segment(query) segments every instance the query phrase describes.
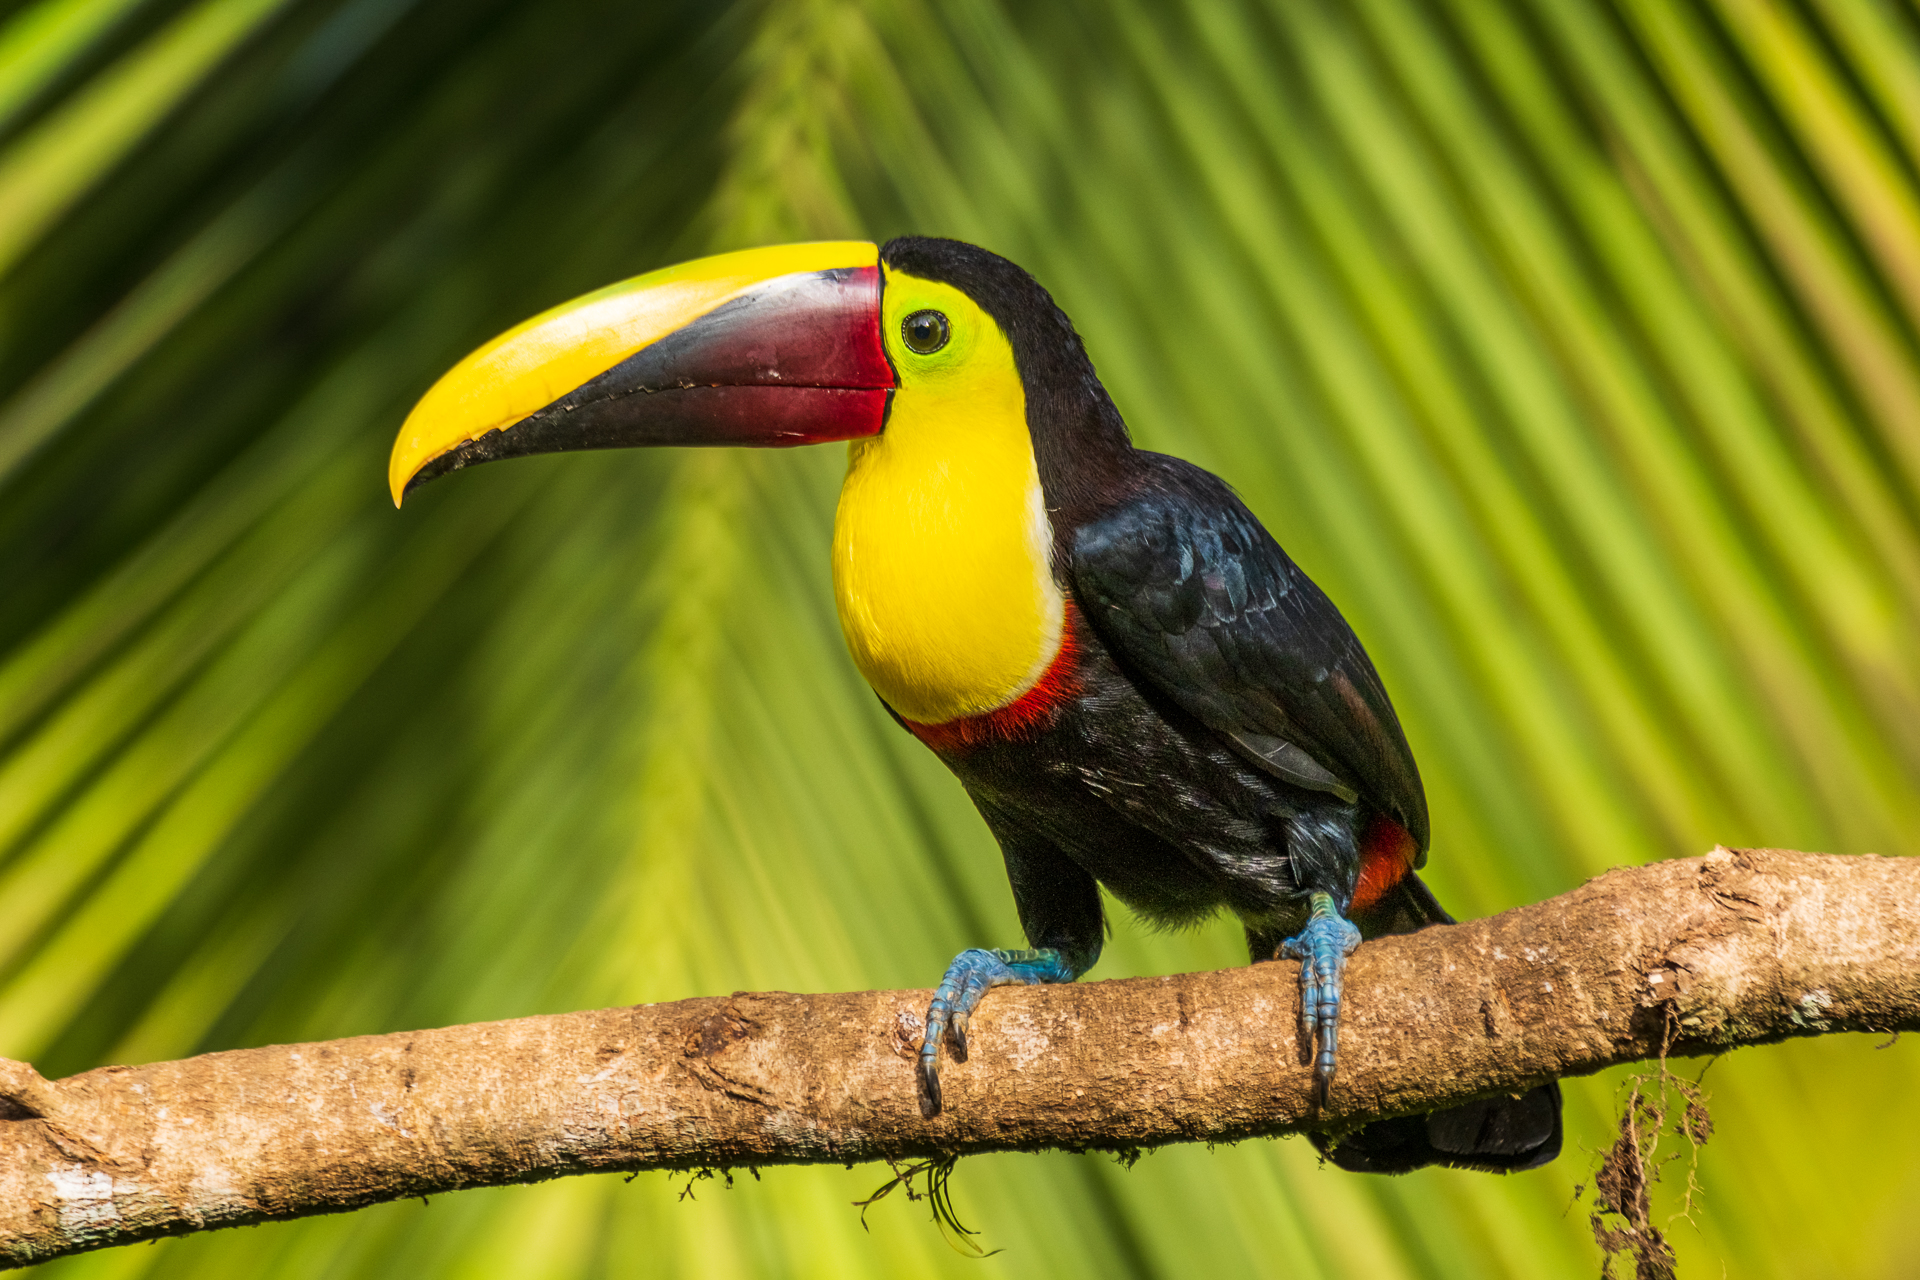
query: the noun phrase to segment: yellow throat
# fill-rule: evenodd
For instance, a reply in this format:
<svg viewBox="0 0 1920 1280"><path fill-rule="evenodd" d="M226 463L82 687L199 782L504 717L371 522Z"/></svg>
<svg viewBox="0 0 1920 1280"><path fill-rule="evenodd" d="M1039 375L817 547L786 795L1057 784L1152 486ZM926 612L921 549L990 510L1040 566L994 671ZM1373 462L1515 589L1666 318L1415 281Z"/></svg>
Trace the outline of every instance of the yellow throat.
<svg viewBox="0 0 1920 1280"><path fill-rule="evenodd" d="M936 725L1002 708L1033 687L1060 649L1065 601L1052 575L1052 535L1027 426L1024 393L1008 340L990 316L954 287L887 270L881 330L900 380L883 433L852 443L835 525L833 565L839 619L854 661L876 692L906 720ZM928 353L909 347L902 322L933 311L947 327L945 342Z"/></svg>

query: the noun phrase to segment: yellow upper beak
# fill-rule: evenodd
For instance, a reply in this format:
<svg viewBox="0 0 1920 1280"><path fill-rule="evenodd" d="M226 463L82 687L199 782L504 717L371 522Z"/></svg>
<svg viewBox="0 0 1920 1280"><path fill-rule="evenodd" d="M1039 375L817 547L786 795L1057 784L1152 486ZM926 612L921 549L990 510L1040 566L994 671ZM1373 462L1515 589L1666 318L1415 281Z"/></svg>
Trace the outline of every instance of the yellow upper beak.
<svg viewBox="0 0 1920 1280"><path fill-rule="evenodd" d="M424 395L403 424L390 456L389 485L397 506L411 484L474 461L548 450L665 443L788 444L852 437L878 430L893 377L880 344L878 249L867 242L822 242L743 250L668 267L594 292L540 314L490 341L455 365Z"/></svg>

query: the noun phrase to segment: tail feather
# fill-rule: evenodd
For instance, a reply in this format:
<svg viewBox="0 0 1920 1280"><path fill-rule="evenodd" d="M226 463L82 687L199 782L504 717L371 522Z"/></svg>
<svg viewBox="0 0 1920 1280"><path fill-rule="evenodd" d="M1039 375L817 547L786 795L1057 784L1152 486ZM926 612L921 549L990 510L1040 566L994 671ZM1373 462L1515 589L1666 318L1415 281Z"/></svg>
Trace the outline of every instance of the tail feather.
<svg viewBox="0 0 1920 1280"><path fill-rule="evenodd" d="M1310 1135L1315 1147L1336 1166L1350 1171L1395 1174L1433 1165L1491 1172L1516 1172L1545 1165L1559 1154L1562 1144L1561 1096L1557 1083L1550 1082L1517 1097L1503 1095L1476 1100L1442 1111L1375 1122L1333 1139L1321 1134ZM1412 932L1429 925L1455 923L1416 874L1410 872L1353 919L1365 938Z"/></svg>
<svg viewBox="0 0 1920 1280"><path fill-rule="evenodd" d="M1444 1111L1375 1122L1337 1138L1317 1133L1309 1136L1317 1149L1336 1166L1352 1172L1399 1174L1434 1165L1487 1172L1517 1172L1542 1166L1557 1157L1562 1147L1561 1095L1557 1083L1550 1082L1517 1097L1478 1099Z"/></svg>

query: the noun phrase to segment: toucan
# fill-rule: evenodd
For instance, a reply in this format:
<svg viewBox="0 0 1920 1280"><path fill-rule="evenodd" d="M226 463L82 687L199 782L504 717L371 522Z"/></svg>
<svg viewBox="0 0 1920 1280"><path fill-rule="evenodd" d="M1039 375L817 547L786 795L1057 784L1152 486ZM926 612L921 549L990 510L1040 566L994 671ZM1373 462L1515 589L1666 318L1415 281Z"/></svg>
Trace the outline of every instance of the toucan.
<svg viewBox="0 0 1920 1280"><path fill-rule="evenodd" d="M1226 909L1242 922L1253 961L1298 960L1303 1029L1320 1098L1334 1079L1344 967L1361 939L1452 922L1417 875L1429 843L1428 813L1417 765L1377 672L1345 619L1222 480L1185 460L1135 448L1072 323L1028 272L987 250L953 240L907 236L886 243L816 242L724 253L639 276L543 312L471 353L430 388L405 421L390 458L394 502L426 481L481 462L546 452L651 445L789 446L850 441L831 554L838 615L852 659L892 716L956 774L1000 845L1027 948L965 950L950 965L930 1004L918 1063L923 1112L939 1114L942 1046L964 1057L969 1017L995 985L1072 982L1096 964L1105 928L1100 886L1154 925L1182 926ZM1327 1159L1348 1170L1395 1173L1430 1165L1513 1172L1549 1162L1562 1145L1560 1091L1554 1084L1314 1139Z"/></svg>

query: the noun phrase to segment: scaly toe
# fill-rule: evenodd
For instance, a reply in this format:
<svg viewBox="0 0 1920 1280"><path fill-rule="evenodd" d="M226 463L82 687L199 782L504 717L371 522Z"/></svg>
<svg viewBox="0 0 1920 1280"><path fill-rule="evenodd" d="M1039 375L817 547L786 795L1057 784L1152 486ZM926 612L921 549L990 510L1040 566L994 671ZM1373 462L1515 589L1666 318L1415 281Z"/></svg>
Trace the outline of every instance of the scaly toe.
<svg viewBox="0 0 1920 1280"><path fill-rule="evenodd" d="M1310 917L1300 933L1282 942L1282 952L1301 961L1301 1023L1306 1044L1314 1050L1313 1063L1316 1096L1324 1103L1337 1065L1337 1040L1345 959L1359 945L1359 930L1341 915L1328 894L1313 894Z"/></svg>

